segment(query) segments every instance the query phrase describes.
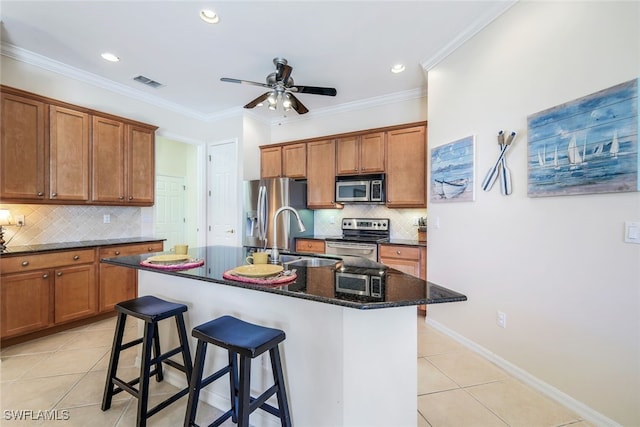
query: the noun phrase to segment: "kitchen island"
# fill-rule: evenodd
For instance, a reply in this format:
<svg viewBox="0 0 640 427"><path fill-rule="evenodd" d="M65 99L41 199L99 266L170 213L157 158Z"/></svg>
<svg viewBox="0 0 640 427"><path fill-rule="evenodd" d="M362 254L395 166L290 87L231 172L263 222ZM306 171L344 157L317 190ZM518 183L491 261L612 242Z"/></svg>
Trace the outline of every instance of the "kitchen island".
<svg viewBox="0 0 640 427"><path fill-rule="evenodd" d="M417 332L416 305L465 301L464 295L364 259L356 257L345 257L336 265L321 267L296 267L297 280L280 286L251 284L223 278L223 273L245 263L244 249L235 247L207 247L190 250L191 258L204 260L204 266L182 271L162 270L140 264L150 255L121 257L101 260L106 263L139 269L139 295L152 295L189 306L186 317L187 329L223 315L232 315L249 322L284 330L288 338L280 345L293 425L302 426L415 426L417 422ZM268 355L263 355L253 361L252 389L257 392L271 386L272 378ZM201 398L217 408L228 408L228 382L220 381L202 391ZM350 292L349 277L383 277L377 292ZM226 352L212 347L204 371L211 372L226 364ZM252 426L279 425L275 417L257 410L251 417ZM174 324L160 325L164 348L177 342ZM180 386L185 386L183 376L169 372L168 381Z"/></svg>

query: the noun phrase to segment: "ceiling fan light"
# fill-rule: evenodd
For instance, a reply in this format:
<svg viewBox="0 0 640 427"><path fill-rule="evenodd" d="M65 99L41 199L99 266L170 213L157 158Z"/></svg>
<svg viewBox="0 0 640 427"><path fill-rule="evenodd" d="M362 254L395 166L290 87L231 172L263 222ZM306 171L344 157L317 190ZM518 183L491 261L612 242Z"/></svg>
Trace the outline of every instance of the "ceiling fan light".
<svg viewBox="0 0 640 427"><path fill-rule="evenodd" d="M275 111L277 108L277 104L273 103L275 104L270 104L268 108L271 110Z"/></svg>
<svg viewBox="0 0 640 427"><path fill-rule="evenodd" d="M285 94L284 98L282 102L283 107L288 111L291 108L292 104L289 94Z"/></svg>
<svg viewBox="0 0 640 427"><path fill-rule="evenodd" d="M277 103L277 96L275 92L271 92L268 97L267 100L269 104L270 108L272 106L275 106Z"/></svg>
<svg viewBox="0 0 640 427"><path fill-rule="evenodd" d="M217 24L219 21L219 16L212 10L208 9L204 9L200 11L200 18L204 21L211 24Z"/></svg>

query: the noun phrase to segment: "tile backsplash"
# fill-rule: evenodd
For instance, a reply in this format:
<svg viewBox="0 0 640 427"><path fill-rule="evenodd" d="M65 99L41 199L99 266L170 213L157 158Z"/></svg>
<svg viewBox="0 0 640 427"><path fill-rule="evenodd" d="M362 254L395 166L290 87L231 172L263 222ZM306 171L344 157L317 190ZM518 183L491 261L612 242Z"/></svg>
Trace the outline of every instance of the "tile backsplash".
<svg viewBox="0 0 640 427"><path fill-rule="evenodd" d="M425 208L419 209L391 209L387 208L383 205L362 205L344 205L344 209L316 210L314 216L314 234L320 236L340 235L342 233L341 226L341 218L386 218L390 219L390 233L392 239L398 239L417 240L417 226L413 225L416 218L427 216Z"/></svg>
<svg viewBox="0 0 640 427"><path fill-rule="evenodd" d="M25 215L25 226L20 228L13 226L5 226L5 241L11 239L10 246L17 246L52 243L133 237L142 236L141 223L141 207L87 206L45 205L26 205L10 204L1 207L10 210L12 216L19 215ZM105 223L105 215L109 216L109 223Z"/></svg>

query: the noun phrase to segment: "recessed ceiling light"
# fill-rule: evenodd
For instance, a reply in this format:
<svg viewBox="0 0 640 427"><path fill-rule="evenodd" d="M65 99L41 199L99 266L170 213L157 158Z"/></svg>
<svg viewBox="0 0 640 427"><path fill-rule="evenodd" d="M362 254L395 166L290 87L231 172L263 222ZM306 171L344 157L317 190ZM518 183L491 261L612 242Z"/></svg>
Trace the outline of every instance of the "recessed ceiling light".
<svg viewBox="0 0 640 427"><path fill-rule="evenodd" d="M106 60L112 62L119 62L120 60L121 59L117 56L111 53L107 52L101 54L101 57Z"/></svg>
<svg viewBox="0 0 640 427"><path fill-rule="evenodd" d="M400 73L404 71L405 70L405 66L402 64L396 64L391 68L391 72L394 73Z"/></svg>
<svg viewBox="0 0 640 427"><path fill-rule="evenodd" d="M219 16L212 10L208 9L204 9L200 11L200 18L204 21L208 23L215 24L219 22Z"/></svg>

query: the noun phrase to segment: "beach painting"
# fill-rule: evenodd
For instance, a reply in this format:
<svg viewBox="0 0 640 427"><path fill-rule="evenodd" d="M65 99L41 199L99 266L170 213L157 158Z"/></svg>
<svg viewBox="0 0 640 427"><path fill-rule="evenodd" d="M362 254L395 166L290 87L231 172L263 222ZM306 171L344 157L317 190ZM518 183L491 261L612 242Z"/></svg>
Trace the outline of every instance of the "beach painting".
<svg viewBox="0 0 640 427"><path fill-rule="evenodd" d="M471 201L475 200L474 186L475 148L475 136L471 136L431 149L430 198L431 202L458 202Z"/></svg>
<svg viewBox="0 0 640 427"><path fill-rule="evenodd" d="M638 168L640 157L638 149L638 78L555 107L539 112L528 117L528 196L533 197L640 191Z"/></svg>

